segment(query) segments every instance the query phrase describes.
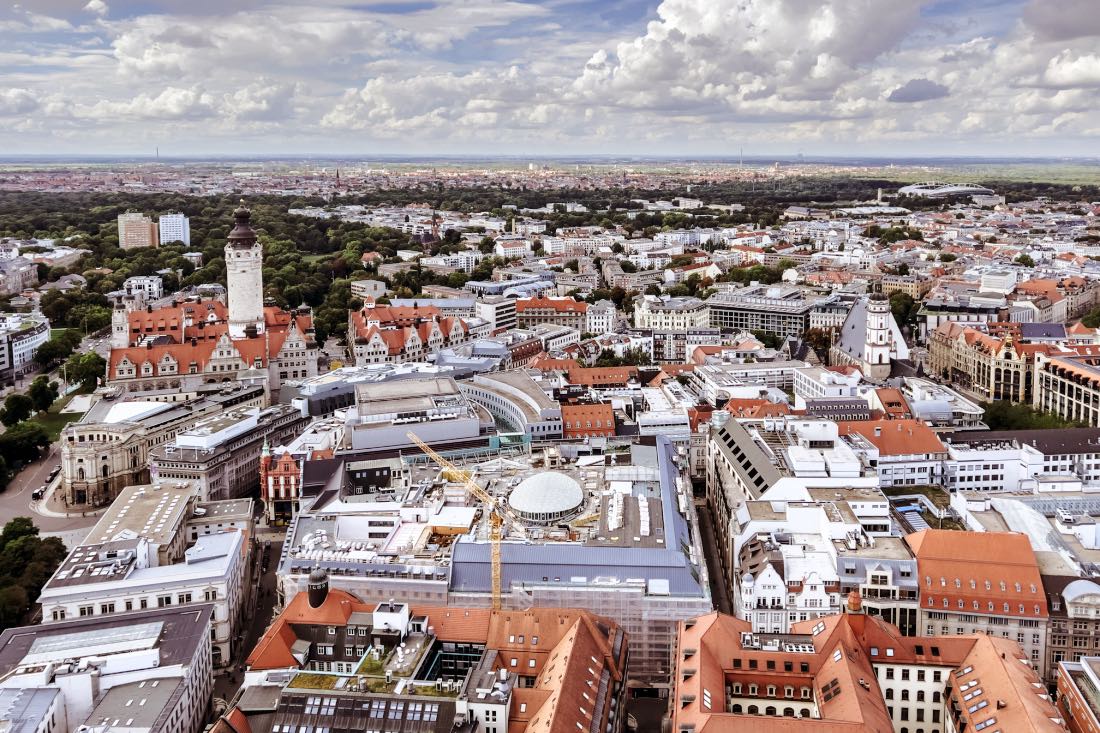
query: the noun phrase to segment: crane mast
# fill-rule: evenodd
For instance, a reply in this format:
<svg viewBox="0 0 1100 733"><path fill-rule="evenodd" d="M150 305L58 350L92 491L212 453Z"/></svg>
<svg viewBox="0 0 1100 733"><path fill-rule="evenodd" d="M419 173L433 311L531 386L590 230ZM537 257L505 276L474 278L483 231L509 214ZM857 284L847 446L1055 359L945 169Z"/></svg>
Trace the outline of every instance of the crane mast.
<svg viewBox="0 0 1100 733"><path fill-rule="evenodd" d="M491 552L492 608L499 611L502 606L501 542L503 535L503 520L495 498L483 489L474 481L470 472L460 469L433 449L413 432L408 432L407 437L440 468L452 474L455 480L461 482L468 493L484 504L489 512L490 544Z"/></svg>

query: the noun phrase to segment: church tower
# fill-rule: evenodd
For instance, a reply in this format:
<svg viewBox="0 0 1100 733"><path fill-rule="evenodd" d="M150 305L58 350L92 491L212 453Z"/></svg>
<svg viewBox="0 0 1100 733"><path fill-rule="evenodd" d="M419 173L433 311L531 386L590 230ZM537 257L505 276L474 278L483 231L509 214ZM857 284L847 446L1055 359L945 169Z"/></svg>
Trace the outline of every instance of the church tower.
<svg viewBox="0 0 1100 733"><path fill-rule="evenodd" d="M892 346L891 319L890 302L883 293L873 293L866 302L866 337L863 358L871 373L866 376L873 380L881 380L889 377Z"/></svg>
<svg viewBox="0 0 1100 733"><path fill-rule="evenodd" d="M251 213L242 203L234 213L235 226L229 235L225 250L230 338L237 339L256 336L264 331L262 268L262 248L250 223Z"/></svg>

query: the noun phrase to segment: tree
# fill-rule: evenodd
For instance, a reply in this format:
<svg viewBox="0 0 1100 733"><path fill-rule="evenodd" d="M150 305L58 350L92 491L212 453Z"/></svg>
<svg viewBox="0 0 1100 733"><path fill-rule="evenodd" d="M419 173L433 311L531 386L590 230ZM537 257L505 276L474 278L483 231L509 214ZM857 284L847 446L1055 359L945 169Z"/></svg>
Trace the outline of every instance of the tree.
<svg viewBox="0 0 1100 733"><path fill-rule="evenodd" d="M1035 266L1035 262L1031 256L1025 253L1021 254L1015 258L1014 262L1022 266L1031 268Z"/></svg>
<svg viewBox="0 0 1100 733"><path fill-rule="evenodd" d="M9 427L13 426L29 418L34 413L34 401L29 397L19 393L8 395L0 412L0 422Z"/></svg>
<svg viewBox="0 0 1100 733"><path fill-rule="evenodd" d="M957 258L956 254L950 253L941 253L939 256L939 260L945 263L954 262Z"/></svg>
<svg viewBox="0 0 1100 733"><path fill-rule="evenodd" d="M70 383L79 383L82 390L90 392L98 386L98 379L105 375L106 363L103 357L93 351L83 354L75 354L68 359L65 366L65 373ZM343 317L346 321L346 311Z"/></svg>
<svg viewBox="0 0 1100 733"><path fill-rule="evenodd" d="M41 453L42 449L49 446L50 440L43 427L37 423L24 421L12 426L0 436L0 456L4 459L8 466L16 467L37 460Z"/></svg>
<svg viewBox="0 0 1100 733"><path fill-rule="evenodd" d="M57 382L51 381L44 375L39 375L31 384L28 390L28 395L37 411L44 411L48 409L59 396L59 390Z"/></svg>
<svg viewBox="0 0 1100 733"><path fill-rule="evenodd" d="M662 292L661 287L655 283L650 285L644 290L645 294L649 295L660 296Z"/></svg>
<svg viewBox="0 0 1100 733"><path fill-rule="evenodd" d="M59 337L53 338L40 346L35 352L33 359L35 363L43 367L48 367L67 359L73 352L76 345L71 342L70 333L76 340L78 345L80 340L79 334L71 331L66 331Z"/></svg>
<svg viewBox="0 0 1100 733"><path fill-rule="evenodd" d="M912 326L916 324L919 312L922 304L904 292L896 291L890 294L889 298L892 314L899 327Z"/></svg>
<svg viewBox="0 0 1100 733"><path fill-rule="evenodd" d="M981 404L985 412L983 419L991 430L1058 429L1082 426L1077 423L1065 420L1056 414L1039 411L1025 404L1000 400Z"/></svg>
<svg viewBox="0 0 1100 733"><path fill-rule="evenodd" d="M41 538L37 528L28 517L15 517L8 522L0 533L0 629L25 622L27 613L38 598L43 587L67 555L66 547L57 537Z"/></svg>
<svg viewBox="0 0 1100 733"><path fill-rule="evenodd" d="M820 356L824 355L828 350L832 343L832 335L829 330L821 328L812 328L806 331L804 338L811 348Z"/></svg>

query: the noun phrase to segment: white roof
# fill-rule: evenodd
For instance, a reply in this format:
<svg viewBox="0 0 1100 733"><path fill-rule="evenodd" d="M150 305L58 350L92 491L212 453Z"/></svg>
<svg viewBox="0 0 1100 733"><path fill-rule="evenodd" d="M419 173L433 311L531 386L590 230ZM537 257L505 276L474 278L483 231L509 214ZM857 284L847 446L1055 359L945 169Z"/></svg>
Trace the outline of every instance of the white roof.
<svg viewBox="0 0 1100 733"><path fill-rule="evenodd" d="M173 408L172 403L145 401L127 401L111 406L102 422L110 424L133 421Z"/></svg>
<svg viewBox="0 0 1100 733"><path fill-rule="evenodd" d="M543 472L527 478L516 487L509 497L509 505L518 512L526 514L555 514L568 512L580 506L584 498L583 491L576 480L560 472Z"/></svg>

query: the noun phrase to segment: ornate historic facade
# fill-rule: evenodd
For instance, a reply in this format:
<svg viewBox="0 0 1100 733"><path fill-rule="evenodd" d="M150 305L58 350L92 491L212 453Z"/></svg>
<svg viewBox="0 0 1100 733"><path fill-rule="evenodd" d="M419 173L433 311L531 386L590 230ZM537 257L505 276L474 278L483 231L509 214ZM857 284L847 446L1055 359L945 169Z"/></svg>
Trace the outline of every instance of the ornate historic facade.
<svg viewBox="0 0 1100 733"><path fill-rule="evenodd" d="M307 307L287 311L272 305L264 306L260 270L262 251L250 222L250 212L242 207L235 212L236 223L226 248L228 305L218 300L197 298L157 309L131 309L124 300L116 305L112 320L112 346L107 377L109 383L133 392L157 393L192 391L202 384L233 381L241 377L265 380L269 391L276 392L284 380L310 377L317 375L318 347L314 339L311 312Z"/></svg>

